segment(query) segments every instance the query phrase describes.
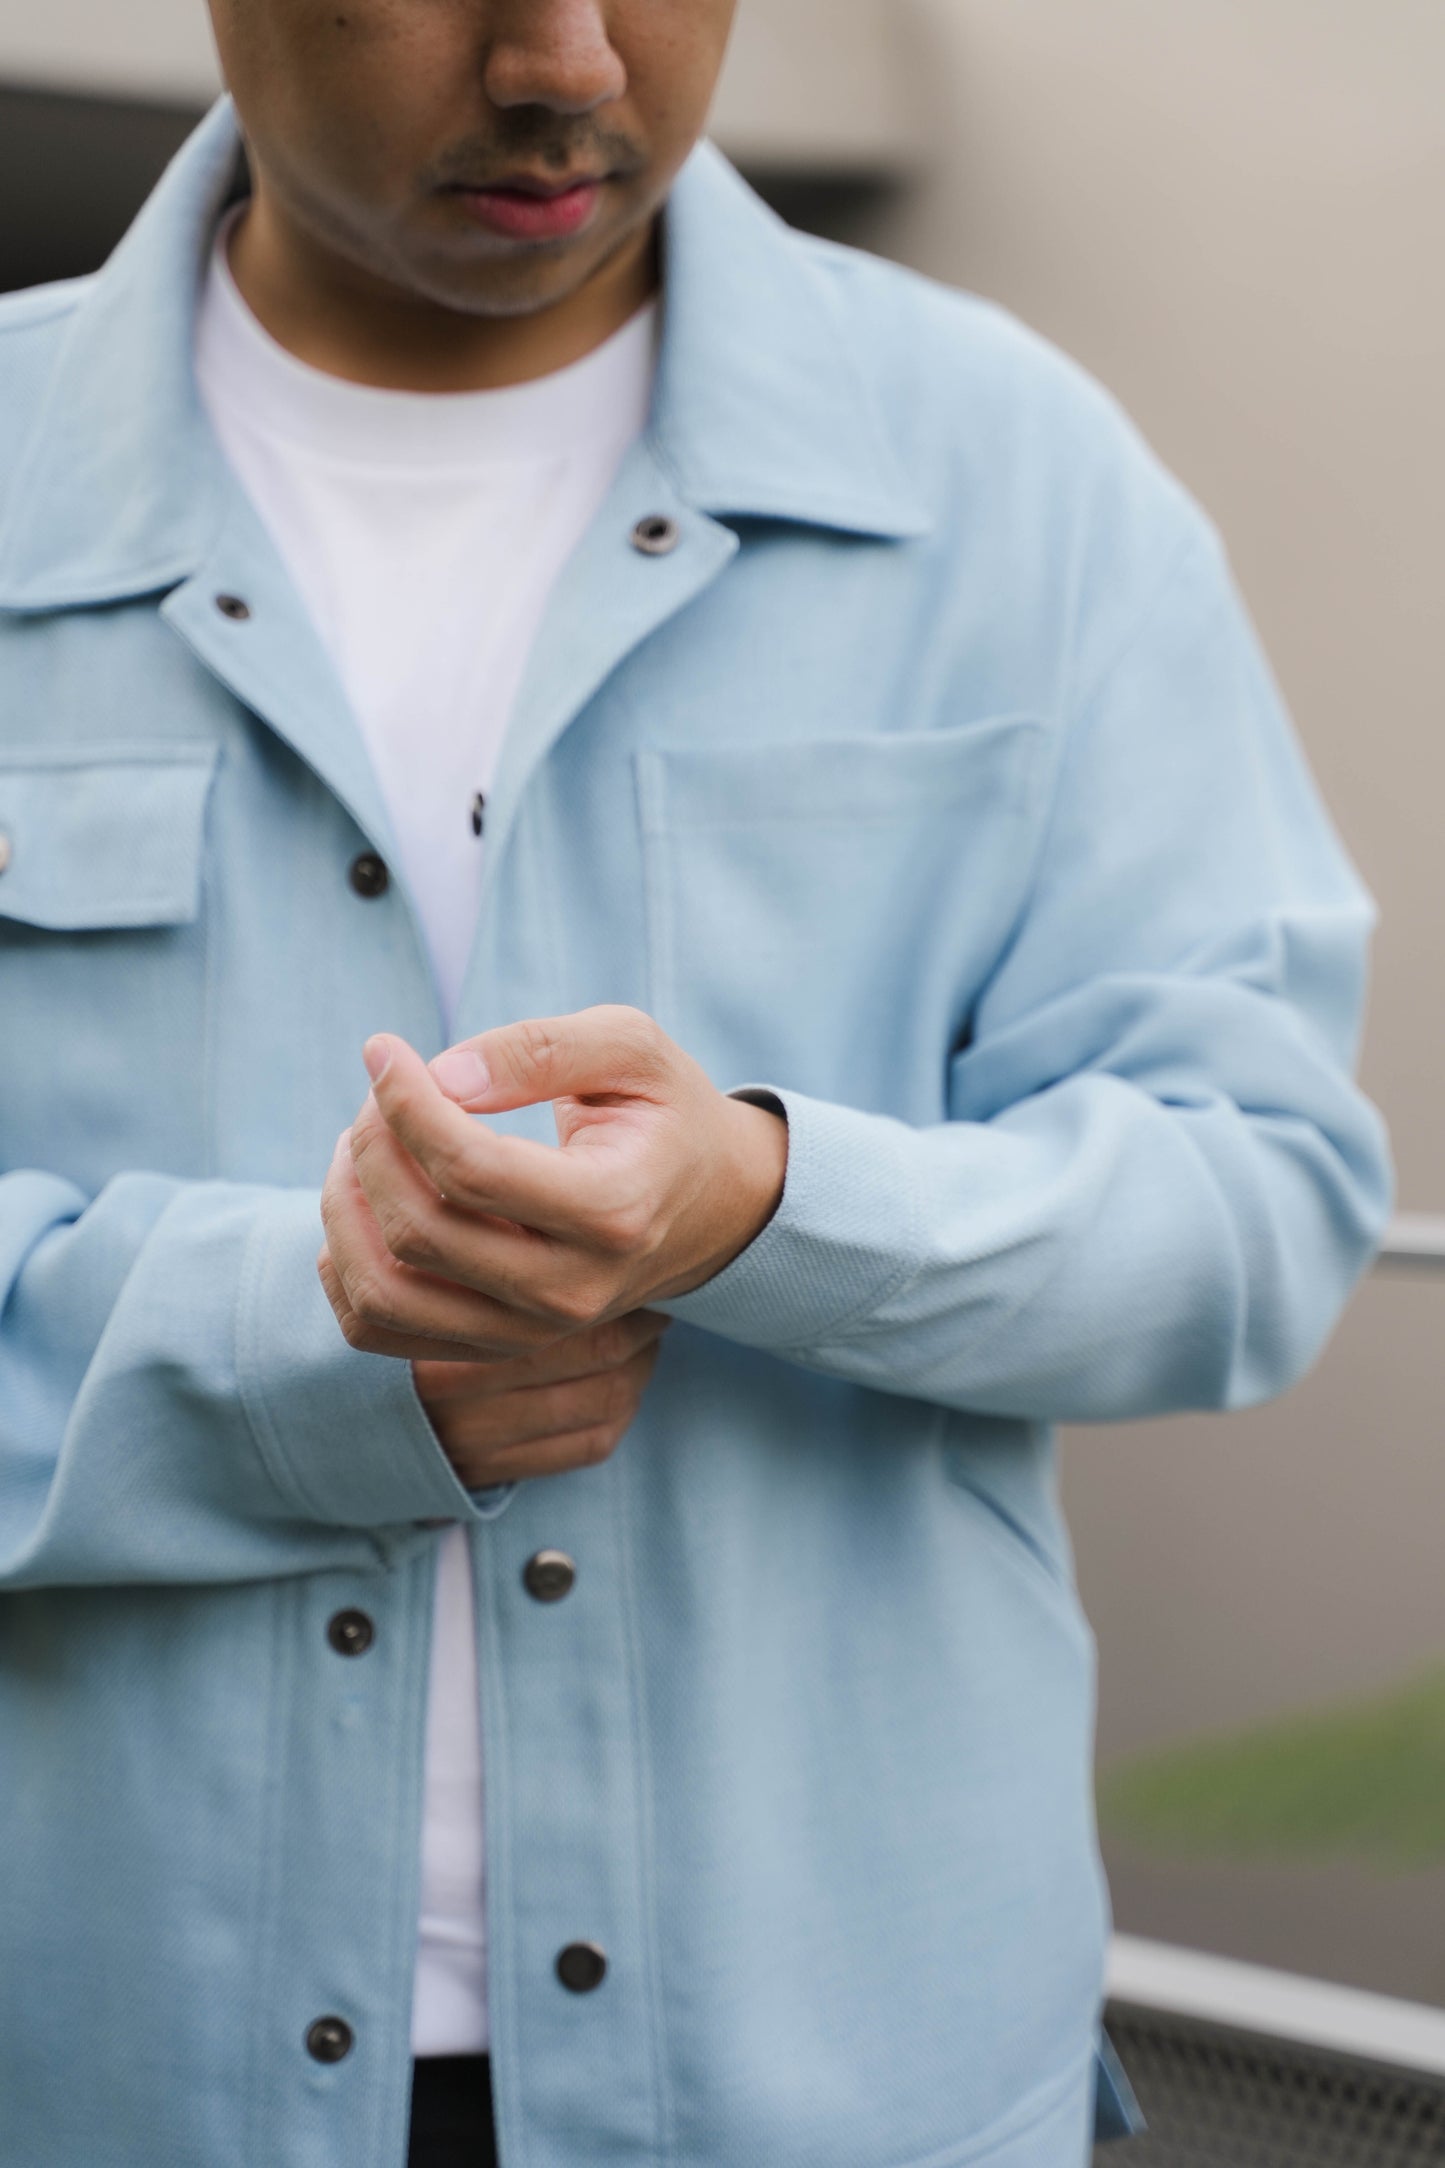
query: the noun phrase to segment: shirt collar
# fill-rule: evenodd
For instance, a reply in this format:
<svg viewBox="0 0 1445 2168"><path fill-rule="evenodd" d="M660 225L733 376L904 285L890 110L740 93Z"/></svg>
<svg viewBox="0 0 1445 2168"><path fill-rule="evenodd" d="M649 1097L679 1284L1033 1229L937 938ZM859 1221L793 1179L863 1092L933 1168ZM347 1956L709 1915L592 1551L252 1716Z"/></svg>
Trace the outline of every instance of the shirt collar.
<svg viewBox="0 0 1445 2168"><path fill-rule="evenodd" d="M244 157L232 100L223 95L186 141L104 268L88 283L63 332L50 383L20 459L0 533L0 607L21 610L87 605L170 588L195 571L224 514L230 479L197 395L193 362L195 314L216 221L245 184ZM649 438L683 498L705 513L796 521L892 538L923 533L928 523L887 439L881 413L854 357L829 276L806 247L755 197L713 146L701 144L678 175L663 219L663 328Z"/></svg>
<svg viewBox="0 0 1445 2168"><path fill-rule="evenodd" d="M655 449L676 478L681 493L700 510L717 515L752 515L898 538L924 533L930 522L890 443L883 416L856 355L856 340L832 277L807 243L769 210L711 144L699 144L676 180L663 223L663 334L650 435Z"/></svg>

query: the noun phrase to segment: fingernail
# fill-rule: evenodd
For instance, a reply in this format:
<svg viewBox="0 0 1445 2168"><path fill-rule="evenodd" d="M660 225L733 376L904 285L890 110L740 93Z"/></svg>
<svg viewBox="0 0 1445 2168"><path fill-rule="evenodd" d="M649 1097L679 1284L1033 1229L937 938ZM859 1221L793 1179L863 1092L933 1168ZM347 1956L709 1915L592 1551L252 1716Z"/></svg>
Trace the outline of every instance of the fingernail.
<svg viewBox="0 0 1445 2168"><path fill-rule="evenodd" d="M462 1102L482 1096L490 1089L491 1081L489 1070L484 1060L473 1049L464 1047L446 1050L430 1063L431 1072L443 1092L456 1101Z"/></svg>
<svg viewBox="0 0 1445 2168"><path fill-rule="evenodd" d="M366 1041L363 1048L363 1059L369 1076L373 1084L378 1082L389 1065L390 1057L390 1041L386 1035L375 1035Z"/></svg>

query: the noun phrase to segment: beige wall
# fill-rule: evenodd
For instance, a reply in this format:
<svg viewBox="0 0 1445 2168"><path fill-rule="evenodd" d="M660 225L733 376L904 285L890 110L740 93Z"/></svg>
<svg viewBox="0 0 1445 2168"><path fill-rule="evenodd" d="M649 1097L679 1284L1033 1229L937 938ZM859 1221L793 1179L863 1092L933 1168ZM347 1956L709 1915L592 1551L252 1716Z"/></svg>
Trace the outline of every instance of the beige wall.
<svg viewBox="0 0 1445 2168"><path fill-rule="evenodd" d="M0 8L0 82L48 86L122 97L205 102L215 95L219 77L205 0L43 0L31 6L24 0L4 0Z"/></svg>
<svg viewBox="0 0 1445 2168"><path fill-rule="evenodd" d="M920 123L939 145L927 183L873 216L861 240L1007 303L1103 377L1218 520L1334 813L1383 910L1364 1072L1396 1135L1404 1208L1445 1207L1445 714L1441 697L1445 547L1445 7L1437 0L918 0ZM1360 1297L1315 1378L1268 1411L1076 1432L1065 1440L1066 1497L1101 1659L1101 1756L1386 1684L1445 1647L1445 1280L1380 1273ZM1157 1866L1111 1858L1120 1924L1445 2002L1445 1874L1389 1886L1363 1871Z"/></svg>

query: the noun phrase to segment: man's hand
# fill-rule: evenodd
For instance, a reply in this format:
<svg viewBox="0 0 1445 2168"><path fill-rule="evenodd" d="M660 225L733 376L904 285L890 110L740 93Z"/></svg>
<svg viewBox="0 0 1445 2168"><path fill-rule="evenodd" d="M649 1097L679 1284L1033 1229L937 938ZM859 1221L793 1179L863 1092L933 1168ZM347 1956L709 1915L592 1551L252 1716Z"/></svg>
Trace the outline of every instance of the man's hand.
<svg viewBox="0 0 1445 2168"><path fill-rule="evenodd" d="M380 1034L365 1049L374 1086L355 1123L339 1140L321 1203L327 1241L318 1263L326 1290L350 1345L419 1362L508 1360L540 1352L708 1280L759 1234L781 1197L787 1152L787 1125L779 1115L719 1093L701 1068L639 1010L608 1006L491 1031L437 1057L429 1068L402 1039ZM552 1101L560 1148L493 1132L469 1116Z"/></svg>
<svg viewBox="0 0 1445 2168"><path fill-rule="evenodd" d="M556 1344L536 1355L486 1363L418 1361L412 1365L416 1389L444 1451L463 1485L473 1489L595 1465L609 1456L633 1420L656 1362L669 1318L641 1310Z"/></svg>

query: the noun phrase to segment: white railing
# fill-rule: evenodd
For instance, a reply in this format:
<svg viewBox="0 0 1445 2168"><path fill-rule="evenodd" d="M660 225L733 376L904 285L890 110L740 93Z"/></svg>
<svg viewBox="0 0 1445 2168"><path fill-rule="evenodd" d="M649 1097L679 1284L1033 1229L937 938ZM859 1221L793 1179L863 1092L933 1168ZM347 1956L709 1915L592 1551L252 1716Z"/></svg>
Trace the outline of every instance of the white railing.
<svg viewBox="0 0 1445 2168"><path fill-rule="evenodd" d="M1130 1936L1116 1934L1111 1945L1107 1982L1108 1995L1119 2003L1212 2023L1271 2039L1288 2041L1421 2073L1445 2076L1445 2010Z"/></svg>
<svg viewBox="0 0 1445 2168"><path fill-rule="evenodd" d="M1378 1259L1380 1265L1445 1269L1445 1215L1433 1214L1402 1213L1390 1222Z"/></svg>

